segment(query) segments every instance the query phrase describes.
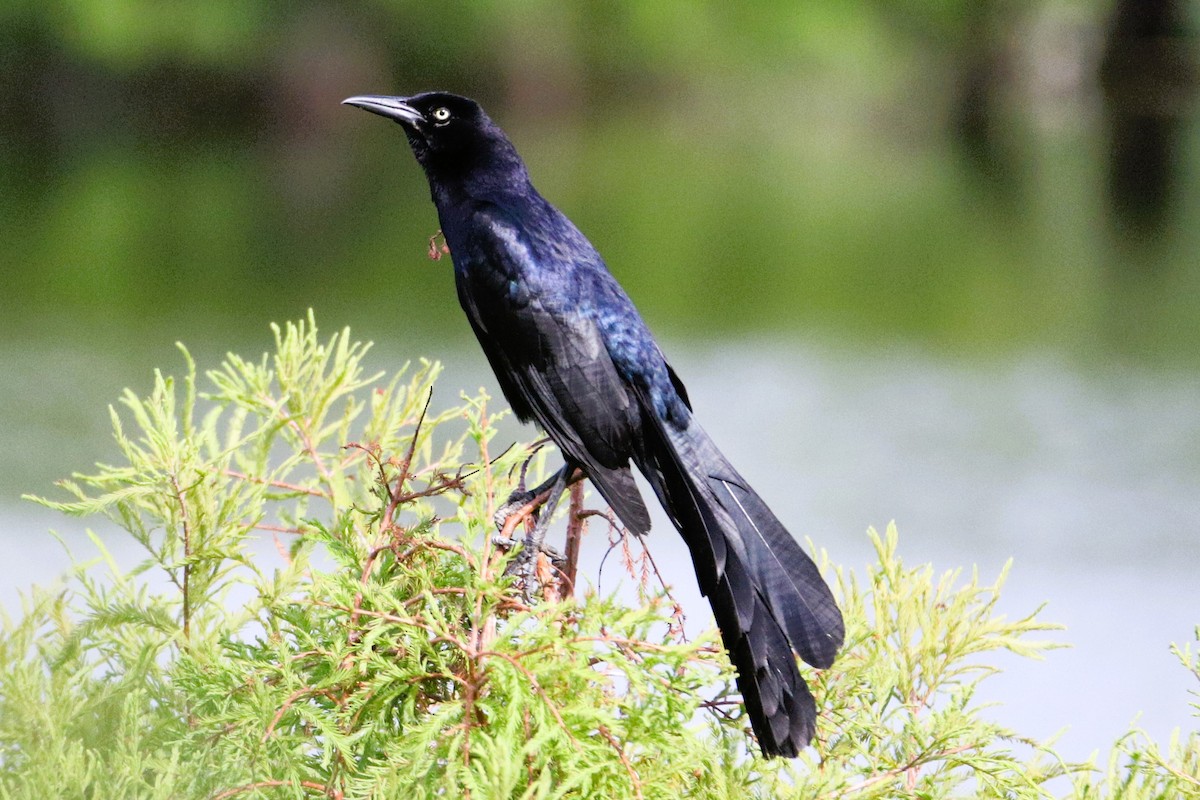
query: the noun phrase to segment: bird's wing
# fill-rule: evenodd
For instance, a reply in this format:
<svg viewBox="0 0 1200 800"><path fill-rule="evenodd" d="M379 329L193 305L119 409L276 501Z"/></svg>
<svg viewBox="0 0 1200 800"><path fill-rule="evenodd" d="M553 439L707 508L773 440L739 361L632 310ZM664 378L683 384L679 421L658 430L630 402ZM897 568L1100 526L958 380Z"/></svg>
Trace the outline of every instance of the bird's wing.
<svg viewBox="0 0 1200 800"><path fill-rule="evenodd" d="M480 224L467 252L456 263L456 281L462 305L509 402L520 418L537 422L571 460L580 465L627 527L639 533L649 530L649 517L628 467L632 435L640 428L639 408L606 349L596 320L588 311L588 298L578 296L580 284L570 278L571 263L541 261L527 237L505 219L491 215Z"/></svg>

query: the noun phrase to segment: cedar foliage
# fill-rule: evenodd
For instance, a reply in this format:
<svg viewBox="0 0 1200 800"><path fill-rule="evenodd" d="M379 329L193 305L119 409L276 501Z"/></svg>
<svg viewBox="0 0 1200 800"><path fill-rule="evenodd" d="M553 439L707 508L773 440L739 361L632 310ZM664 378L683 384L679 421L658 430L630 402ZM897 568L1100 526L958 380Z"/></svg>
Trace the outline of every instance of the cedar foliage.
<svg viewBox="0 0 1200 800"><path fill-rule="evenodd" d="M0 798L505 798L1042 797L1064 792L1083 798L1200 796L1200 741L1195 733L1160 747L1136 732L1120 741L1107 768L1062 763L1051 750L988 721L974 692L992 672L986 655L1002 650L1037 658L1052 644L1031 637L1055 628L1033 614L1011 621L995 611L1002 581L902 564L895 530L870 534L879 561L860 576L823 564L847 617L847 646L832 670L807 673L821 710L816 744L794 761L758 759L733 689L733 675L713 632L691 642L682 637L670 593L648 581L625 542L638 602L588 591L573 597L524 599L503 572L510 555L493 545L493 512L508 494L530 447L493 451L496 414L482 392L438 411L429 407L438 365L423 361L390 377L365 371L367 348L344 330L323 342L310 318L275 330L275 351L251 362L233 355L202 377L185 349L182 380L158 374L148 397L127 391L111 414L120 459L60 484L70 499L37 501L72 515L104 518L143 552L141 563L123 569L96 535L97 561L76 565L57 587L31 589L18 620L7 619L0 640ZM1179 659L1200 678L1200 658L1185 647Z"/></svg>

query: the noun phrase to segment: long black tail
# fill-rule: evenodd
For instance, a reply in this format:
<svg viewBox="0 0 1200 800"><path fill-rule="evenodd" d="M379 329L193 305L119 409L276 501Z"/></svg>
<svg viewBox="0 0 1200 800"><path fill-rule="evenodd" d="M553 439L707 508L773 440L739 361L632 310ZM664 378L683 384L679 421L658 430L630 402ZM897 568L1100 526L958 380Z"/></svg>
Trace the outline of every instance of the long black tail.
<svg viewBox="0 0 1200 800"><path fill-rule="evenodd" d="M793 651L816 668L830 667L845 636L842 616L817 567L761 499L722 454L693 418L683 430L659 420L643 443L638 464L689 547L701 591L709 598L722 638L738 674L737 682L753 729L765 756L795 756L814 736L816 713L814 700L798 670Z"/></svg>

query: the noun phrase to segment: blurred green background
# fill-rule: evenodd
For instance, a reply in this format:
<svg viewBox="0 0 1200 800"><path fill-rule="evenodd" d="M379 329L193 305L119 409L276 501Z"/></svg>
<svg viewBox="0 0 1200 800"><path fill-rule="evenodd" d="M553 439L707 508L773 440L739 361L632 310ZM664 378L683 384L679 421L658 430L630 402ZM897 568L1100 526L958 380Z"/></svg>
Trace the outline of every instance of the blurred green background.
<svg viewBox="0 0 1200 800"><path fill-rule="evenodd" d="M1134 20L1122 26L1112 2L762 2L750 11L715 2L291 3L9 0L0 11L0 223L5 269L2 305L7 336L44 336L48 313L59 327L251 328L315 305L321 314L430 332L459 329L447 272L420 259L436 221L399 132L337 105L347 94L444 88L477 97L515 137L540 187L582 225L659 330L684 336L771 328L863 341L899 338L964 353L1052 346L1085 357L1192 361L1200 339L1200 193L1190 6L1161 2L1128 3Z"/></svg>
<svg viewBox="0 0 1200 800"><path fill-rule="evenodd" d="M862 529L898 517L911 555L950 566L1018 557L1015 593L1069 623L1078 648L1036 679L1016 669L1006 698L1024 731L1045 736L1066 724L1081 726L1077 757L1113 739L1138 709L1161 728L1187 719L1184 696L1165 643L1188 638L1200 592L1200 181L1195 3L962 0L726 4L709 0L578 2L167 2L163 0L9 0L0 10L0 537L12 548L5 587L58 572L65 561L34 543L38 530L65 526L16 499L112 453L105 407L125 385L144 392L154 367L178 372L174 341L183 339L204 363L232 349L250 356L267 348L266 325L315 309L319 325L378 341L381 368L421 354L448 361L447 392L491 382L455 301L449 264L426 258L437 223L424 181L397 127L338 104L352 94L445 89L476 97L511 134L540 189L589 235L664 342L709 428L785 518L843 560L866 558Z"/></svg>

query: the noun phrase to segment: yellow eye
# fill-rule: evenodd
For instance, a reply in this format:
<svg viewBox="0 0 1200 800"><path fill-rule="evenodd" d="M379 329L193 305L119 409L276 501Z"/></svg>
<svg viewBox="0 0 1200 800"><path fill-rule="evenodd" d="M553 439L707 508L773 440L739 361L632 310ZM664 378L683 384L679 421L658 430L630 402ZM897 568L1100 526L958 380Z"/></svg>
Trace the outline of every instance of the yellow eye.
<svg viewBox="0 0 1200 800"><path fill-rule="evenodd" d="M449 120L451 113L446 107L440 107L433 110L431 115L436 122L444 122Z"/></svg>

